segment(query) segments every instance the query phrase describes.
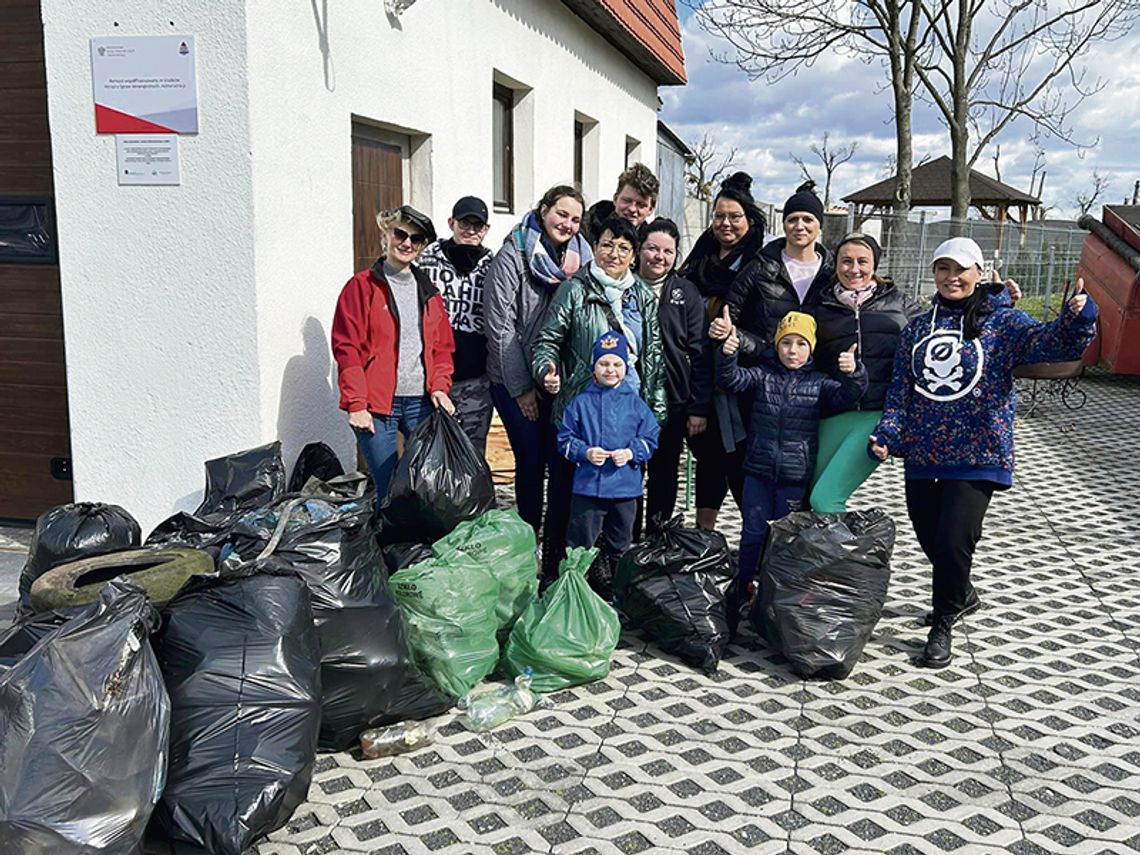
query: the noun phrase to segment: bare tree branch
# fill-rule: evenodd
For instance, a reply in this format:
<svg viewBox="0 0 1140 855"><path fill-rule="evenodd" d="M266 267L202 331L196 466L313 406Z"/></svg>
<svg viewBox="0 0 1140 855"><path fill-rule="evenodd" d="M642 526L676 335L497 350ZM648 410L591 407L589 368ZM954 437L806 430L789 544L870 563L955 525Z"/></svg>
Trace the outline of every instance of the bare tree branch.
<svg viewBox="0 0 1140 855"><path fill-rule="evenodd" d="M734 147L729 147L725 153L707 131L698 144L690 147L693 153L693 157L686 170L686 181L690 195L706 202L712 198L712 189L734 164L738 150Z"/></svg>
<svg viewBox="0 0 1140 855"><path fill-rule="evenodd" d="M1075 205L1079 208L1080 215L1088 214L1099 199L1103 196L1114 179L1113 175L1102 175L1095 169L1092 174L1092 186L1086 193L1078 193L1073 200Z"/></svg>

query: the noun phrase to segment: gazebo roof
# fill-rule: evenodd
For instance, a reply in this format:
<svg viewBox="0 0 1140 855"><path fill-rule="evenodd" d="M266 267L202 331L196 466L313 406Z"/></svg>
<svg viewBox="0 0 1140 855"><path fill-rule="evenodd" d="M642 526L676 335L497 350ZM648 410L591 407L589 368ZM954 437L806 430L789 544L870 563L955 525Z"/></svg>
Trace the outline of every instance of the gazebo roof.
<svg viewBox="0 0 1140 855"><path fill-rule="evenodd" d="M942 207L951 205L951 158L943 156L915 167L912 172L911 193L911 205L916 206ZM1019 206L1039 205L1041 200L975 170L970 170L969 181L972 205ZM880 207L890 207L894 202L895 176L884 180L843 197L843 201L853 204Z"/></svg>

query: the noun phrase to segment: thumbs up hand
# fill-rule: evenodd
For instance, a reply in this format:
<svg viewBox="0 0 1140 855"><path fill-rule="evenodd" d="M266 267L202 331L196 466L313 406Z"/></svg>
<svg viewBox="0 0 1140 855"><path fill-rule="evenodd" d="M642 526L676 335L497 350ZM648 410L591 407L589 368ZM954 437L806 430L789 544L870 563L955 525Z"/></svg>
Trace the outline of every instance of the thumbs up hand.
<svg viewBox="0 0 1140 855"><path fill-rule="evenodd" d="M739 348L740 342L736 328L732 327L727 338L724 341L722 348L723 353L727 356L731 356L736 353Z"/></svg>
<svg viewBox="0 0 1140 855"><path fill-rule="evenodd" d="M853 343L846 351L840 353L838 357L838 368L840 372L850 375L856 371L856 359L855 355L857 348L857 343Z"/></svg>
<svg viewBox="0 0 1140 855"><path fill-rule="evenodd" d="M1019 284L1011 278L1004 280L1004 284L1009 295L1011 302L1015 304L1022 297L1022 291ZM1000 283L1003 281L1000 276L998 269L994 268L991 275L991 281L994 283Z"/></svg>
<svg viewBox="0 0 1140 855"><path fill-rule="evenodd" d="M1078 278L1075 293L1068 303L1070 311L1074 314L1080 314L1087 302L1088 296L1084 288L1083 278Z"/></svg>
<svg viewBox="0 0 1140 855"><path fill-rule="evenodd" d="M733 331L733 326L728 305L723 306L722 314L714 319L710 325L708 333L711 339L719 341L725 341Z"/></svg>
<svg viewBox="0 0 1140 855"><path fill-rule="evenodd" d="M549 394L556 395L560 390L560 379L555 364L552 362L547 364L547 370L543 382L544 388Z"/></svg>

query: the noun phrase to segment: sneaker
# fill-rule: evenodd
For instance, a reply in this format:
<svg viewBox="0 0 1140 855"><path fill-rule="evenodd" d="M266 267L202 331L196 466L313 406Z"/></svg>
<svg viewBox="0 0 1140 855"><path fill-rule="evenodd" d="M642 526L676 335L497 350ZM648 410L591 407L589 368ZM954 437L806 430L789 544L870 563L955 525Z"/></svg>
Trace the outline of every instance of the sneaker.
<svg viewBox="0 0 1140 855"><path fill-rule="evenodd" d="M927 639L923 654L918 663L921 667L934 668L941 668L946 666L950 663L952 656L952 627L955 619L953 615L942 616L935 620Z"/></svg>
<svg viewBox="0 0 1140 855"><path fill-rule="evenodd" d="M966 604L962 610L953 615L953 622L957 622L963 618L978 611L982 605L976 591L972 591L967 600ZM924 617L921 623L922 626L933 626L934 622L934 612L928 612Z"/></svg>

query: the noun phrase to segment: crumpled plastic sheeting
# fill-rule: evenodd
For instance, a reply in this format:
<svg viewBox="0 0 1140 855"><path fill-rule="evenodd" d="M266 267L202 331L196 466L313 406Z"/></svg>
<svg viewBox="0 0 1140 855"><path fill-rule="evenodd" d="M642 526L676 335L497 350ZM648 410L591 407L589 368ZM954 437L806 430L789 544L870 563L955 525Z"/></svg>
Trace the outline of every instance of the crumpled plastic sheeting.
<svg viewBox="0 0 1140 855"><path fill-rule="evenodd" d="M644 632L650 640L687 663L710 673L716 670L730 636L726 613L726 595L736 573L725 538L720 532L684 528L680 516L661 526L659 532L626 552L619 561L614 580L616 607L627 616L631 626Z"/></svg>
<svg viewBox="0 0 1140 855"><path fill-rule="evenodd" d="M5 851L43 855L95 855L134 852L140 846L148 820L164 786L171 705L148 638L158 619L141 589L122 578L105 585L98 607L51 632L0 678L0 837Z"/></svg>
<svg viewBox="0 0 1140 855"><path fill-rule="evenodd" d="M797 512L771 523L769 538L759 574L760 590L749 618L759 633L787 658L796 674L805 678L844 679L854 668L881 615L890 580L890 561L895 538L895 523L881 508L837 514Z"/></svg>

